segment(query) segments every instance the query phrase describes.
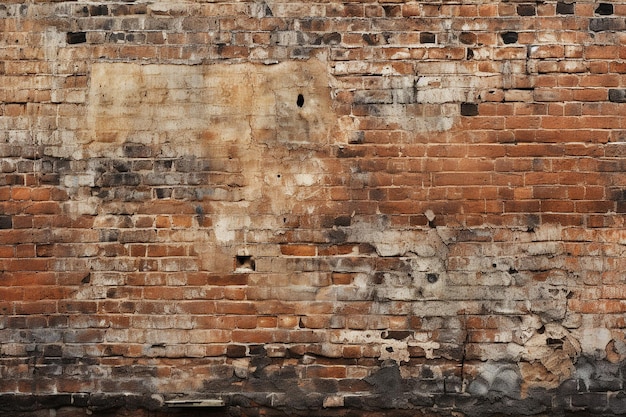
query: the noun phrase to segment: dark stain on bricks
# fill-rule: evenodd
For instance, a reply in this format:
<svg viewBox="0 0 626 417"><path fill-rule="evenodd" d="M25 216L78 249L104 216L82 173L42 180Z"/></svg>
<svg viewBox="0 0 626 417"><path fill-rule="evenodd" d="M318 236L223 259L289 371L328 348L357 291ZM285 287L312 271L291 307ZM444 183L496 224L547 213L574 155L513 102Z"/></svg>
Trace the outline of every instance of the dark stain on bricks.
<svg viewBox="0 0 626 417"><path fill-rule="evenodd" d="M226 351L226 356L232 358L238 358L245 357L247 353L247 346L243 345L228 345Z"/></svg>
<svg viewBox="0 0 626 417"><path fill-rule="evenodd" d="M436 36L434 33L428 32L421 32L420 35L420 43L425 44L432 44L436 43Z"/></svg>
<svg viewBox="0 0 626 417"><path fill-rule="evenodd" d="M501 33L501 37L504 44L512 44L517 42L518 40L518 36L519 36L517 32L509 31L507 32Z"/></svg>
<svg viewBox="0 0 626 417"><path fill-rule="evenodd" d="M575 12L575 2L568 2L560 1L558 2L557 3L556 10L557 14L561 14L565 15L570 14L574 14Z"/></svg>
<svg viewBox="0 0 626 417"><path fill-rule="evenodd" d="M614 12L614 7L612 3L599 3L597 7L594 12L599 15L612 15Z"/></svg>
<svg viewBox="0 0 626 417"><path fill-rule="evenodd" d="M462 32L459 36L459 41L464 44L470 45L475 44L477 40L477 36L475 33L471 32Z"/></svg>
<svg viewBox="0 0 626 417"><path fill-rule="evenodd" d="M626 103L626 89L609 89L608 95L609 101L617 103Z"/></svg>
<svg viewBox="0 0 626 417"><path fill-rule="evenodd" d="M371 46L378 45L380 42L380 36L377 34L372 34L364 33L363 35L362 33L362 38L367 44Z"/></svg>
<svg viewBox="0 0 626 417"><path fill-rule="evenodd" d="M460 108L460 112L462 116L476 116L479 114L478 105L475 103L461 103Z"/></svg>
<svg viewBox="0 0 626 417"><path fill-rule="evenodd" d="M13 226L12 216L8 215L0 215L0 229L11 229Z"/></svg>
<svg viewBox="0 0 626 417"><path fill-rule="evenodd" d="M519 4L517 7L517 14L520 16L535 16L536 14L536 5L534 4Z"/></svg>
<svg viewBox="0 0 626 417"><path fill-rule="evenodd" d="M66 35L66 42L69 44L79 44L87 42L86 37L86 32L68 32Z"/></svg>
<svg viewBox="0 0 626 417"><path fill-rule="evenodd" d="M385 331L382 336L384 340L385 339L403 340L408 338L413 335L413 331L393 331L389 330L391 331Z"/></svg>

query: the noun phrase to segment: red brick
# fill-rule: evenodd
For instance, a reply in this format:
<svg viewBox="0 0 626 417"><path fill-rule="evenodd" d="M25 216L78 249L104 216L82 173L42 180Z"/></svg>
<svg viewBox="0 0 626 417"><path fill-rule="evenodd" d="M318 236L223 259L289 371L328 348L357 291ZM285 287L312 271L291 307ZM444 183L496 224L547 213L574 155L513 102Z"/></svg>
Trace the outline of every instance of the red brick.
<svg viewBox="0 0 626 417"><path fill-rule="evenodd" d="M527 201L504 201L504 210L507 212L540 212L540 202L535 200L529 200Z"/></svg>
<svg viewBox="0 0 626 417"><path fill-rule="evenodd" d="M306 378L346 378L346 368L341 366L308 366L306 369Z"/></svg>
<svg viewBox="0 0 626 417"><path fill-rule="evenodd" d="M362 347L360 346L343 346L342 351L342 356L345 358L358 358L362 357Z"/></svg>
<svg viewBox="0 0 626 417"><path fill-rule="evenodd" d="M590 314L601 314L622 313L626 312L626 302L623 300L597 300L589 301L575 300L569 300L568 306L573 311Z"/></svg>
<svg viewBox="0 0 626 417"><path fill-rule="evenodd" d="M13 187L11 190L11 198L15 200L30 200L31 198L31 188L23 187Z"/></svg>
<svg viewBox="0 0 626 417"><path fill-rule="evenodd" d="M317 253L317 247L310 245L281 245L281 254L288 256L315 256Z"/></svg>
<svg viewBox="0 0 626 417"><path fill-rule="evenodd" d="M620 48L618 46L604 45L587 45L584 49L584 55L586 59L613 59L619 55Z"/></svg>
<svg viewBox="0 0 626 417"><path fill-rule="evenodd" d="M436 186L457 185L482 185L491 184L493 180L491 174L487 173L436 173L434 176L434 182Z"/></svg>
<svg viewBox="0 0 626 417"><path fill-rule="evenodd" d="M29 205L24 211L25 213L30 214L60 214L61 210L60 206L54 202L37 202Z"/></svg>

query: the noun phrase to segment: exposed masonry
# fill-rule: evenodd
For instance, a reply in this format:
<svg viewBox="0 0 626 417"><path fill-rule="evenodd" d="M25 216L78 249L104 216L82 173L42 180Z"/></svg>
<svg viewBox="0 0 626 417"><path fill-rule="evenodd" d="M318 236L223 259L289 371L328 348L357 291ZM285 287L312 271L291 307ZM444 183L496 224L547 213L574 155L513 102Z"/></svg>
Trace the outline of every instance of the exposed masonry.
<svg viewBox="0 0 626 417"><path fill-rule="evenodd" d="M626 5L618 2L566 1L529 2L277 1L49 1L0 3L0 374L0 411L17 415L186 415L185 401L215 400L222 415L431 416L546 415L626 414L626 235L623 230L626 207L626 31Z"/></svg>

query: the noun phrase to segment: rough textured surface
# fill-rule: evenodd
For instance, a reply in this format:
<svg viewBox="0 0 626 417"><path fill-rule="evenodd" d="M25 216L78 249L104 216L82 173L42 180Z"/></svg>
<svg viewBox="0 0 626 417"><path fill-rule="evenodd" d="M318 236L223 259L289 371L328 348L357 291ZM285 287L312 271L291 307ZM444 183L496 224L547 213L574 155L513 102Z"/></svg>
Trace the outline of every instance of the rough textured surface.
<svg viewBox="0 0 626 417"><path fill-rule="evenodd" d="M141 416L206 415L168 406L166 401L221 398L226 406L211 413L231 416L284 415L360 416L619 415L626 413L626 291L625 276L626 148L626 6L620 2L372 1L36 1L0 3L0 412L18 416Z"/></svg>

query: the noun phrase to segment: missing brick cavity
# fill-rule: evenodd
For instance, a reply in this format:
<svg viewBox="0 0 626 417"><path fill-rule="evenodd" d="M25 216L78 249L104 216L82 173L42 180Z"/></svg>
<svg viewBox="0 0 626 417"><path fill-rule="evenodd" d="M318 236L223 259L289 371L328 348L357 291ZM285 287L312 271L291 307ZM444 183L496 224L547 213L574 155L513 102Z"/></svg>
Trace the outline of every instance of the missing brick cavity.
<svg viewBox="0 0 626 417"><path fill-rule="evenodd" d="M255 261L251 255L237 255L235 258L235 272L251 272L255 271Z"/></svg>

